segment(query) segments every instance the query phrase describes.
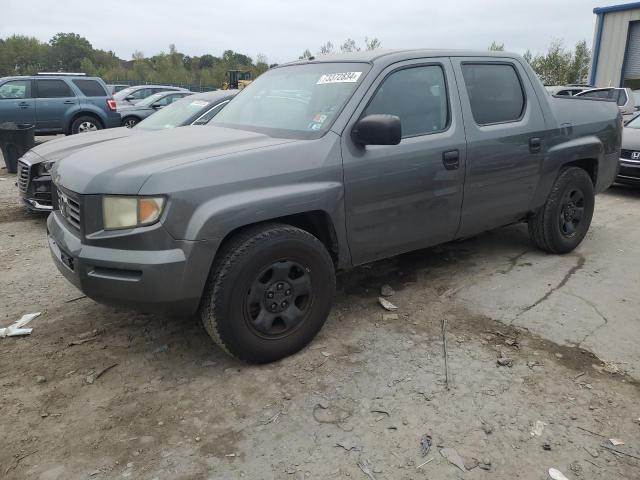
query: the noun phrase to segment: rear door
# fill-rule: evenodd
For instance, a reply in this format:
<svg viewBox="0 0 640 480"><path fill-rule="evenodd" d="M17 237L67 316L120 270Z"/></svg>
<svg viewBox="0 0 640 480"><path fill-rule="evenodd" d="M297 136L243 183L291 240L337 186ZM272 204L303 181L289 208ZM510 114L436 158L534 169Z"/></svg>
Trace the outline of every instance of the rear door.
<svg viewBox="0 0 640 480"><path fill-rule="evenodd" d="M390 66L379 75L352 116L342 136L347 231L353 262L357 264L424 247L452 239L458 227L462 200L465 154L465 141L459 102L451 63L448 57L401 62ZM393 114L401 119L403 138L399 145L369 145L363 147L354 143L350 133L358 119L370 114Z"/></svg>
<svg viewBox="0 0 640 480"><path fill-rule="evenodd" d="M104 111L106 107L106 98L110 96L100 82L94 79L73 79L72 82L75 86L84 96L83 102L86 104L90 104L95 106Z"/></svg>
<svg viewBox="0 0 640 480"><path fill-rule="evenodd" d="M518 220L529 211L540 176L545 147L545 122L535 92L526 72L518 62L512 59L480 58L452 58L459 89L467 141L467 164L461 222L458 236L465 236L477 233Z"/></svg>
<svg viewBox="0 0 640 480"><path fill-rule="evenodd" d="M0 85L0 123L6 121L33 124L35 123L35 101L32 97L32 81L29 79L20 79L18 80L10 80Z"/></svg>
<svg viewBox="0 0 640 480"><path fill-rule="evenodd" d="M63 131L64 126L65 114L68 110L77 107L79 101L72 89L64 80L58 79L36 79L36 122L38 130L59 131Z"/></svg>

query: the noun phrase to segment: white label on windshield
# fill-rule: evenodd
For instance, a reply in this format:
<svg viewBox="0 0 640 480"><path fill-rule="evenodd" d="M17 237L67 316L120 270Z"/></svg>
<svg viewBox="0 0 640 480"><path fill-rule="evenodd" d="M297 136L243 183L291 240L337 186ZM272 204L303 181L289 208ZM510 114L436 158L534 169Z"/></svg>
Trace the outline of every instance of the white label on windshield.
<svg viewBox="0 0 640 480"><path fill-rule="evenodd" d="M353 83L357 82L362 72L340 72L342 73L323 74L317 82L318 85L336 83Z"/></svg>
<svg viewBox="0 0 640 480"><path fill-rule="evenodd" d="M191 104L192 106L203 107L207 106L208 103L204 101L192 101Z"/></svg>

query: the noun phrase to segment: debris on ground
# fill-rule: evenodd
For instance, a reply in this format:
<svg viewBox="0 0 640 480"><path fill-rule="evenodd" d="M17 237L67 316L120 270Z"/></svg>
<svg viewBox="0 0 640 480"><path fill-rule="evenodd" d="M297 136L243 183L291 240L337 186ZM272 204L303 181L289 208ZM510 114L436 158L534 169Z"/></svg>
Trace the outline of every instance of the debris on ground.
<svg viewBox="0 0 640 480"><path fill-rule="evenodd" d="M491 470L491 466L492 464L490 460L488 459L484 459L478 463L480 464L478 465L480 469L487 471Z"/></svg>
<svg viewBox="0 0 640 480"><path fill-rule="evenodd" d="M425 434L421 437L420 441L420 445L421 453L422 457L426 457L429 452L430 448L432 444L432 438L429 434Z"/></svg>
<svg viewBox="0 0 640 480"><path fill-rule="evenodd" d="M378 301L381 306L388 311L393 311L397 310L398 307L386 299L382 297L378 297Z"/></svg>
<svg viewBox="0 0 640 480"><path fill-rule="evenodd" d="M357 462L357 464L364 474L368 476L370 480L376 480L376 479L371 469L370 462L366 459L362 459Z"/></svg>
<svg viewBox="0 0 640 480"><path fill-rule="evenodd" d="M610 441L612 445L616 446L623 445L626 443L620 439L616 438L610 438L609 441Z"/></svg>
<svg viewBox="0 0 640 480"><path fill-rule="evenodd" d="M394 313L390 313L388 314L384 314L382 315L382 319L385 321L394 320L398 320L399 318L398 314Z"/></svg>
<svg viewBox="0 0 640 480"><path fill-rule="evenodd" d="M36 382L39 383L44 383L46 382L46 378L45 377L41 375L37 375L36 378Z"/></svg>
<svg viewBox="0 0 640 480"><path fill-rule="evenodd" d="M547 451L551 451L552 448L550 444L548 443L544 443L542 446L543 450Z"/></svg>
<svg viewBox="0 0 640 480"><path fill-rule="evenodd" d="M594 458L596 458L600 455L599 454L595 449L585 446L583 447L586 452Z"/></svg>
<svg viewBox="0 0 640 480"><path fill-rule="evenodd" d="M385 297L393 296L395 293L394 289L390 286L388 284L384 284L381 288L381 294L384 298Z"/></svg>
<svg viewBox="0 0 640 480"><path fill-rule="evenodd" d="M569 480L563 473L558 470L554 468L549 468L548 473L550 479L553 480Z"/></svg>
<svg viewBox="0 0 640 480"><path fill-rule="evenodd" d="M343 448L347 451L356 450L360 450L359 446L361 441L358 436L351 434L353 435L347 435L342 437L336 441L335 446Z"/></svg>
<svg viewBox="0 0 640 480"><path fill-rule="evenodd" d="M23 315L20 319L15 322L8 327L4 328L0 328L0 338L16 336L31 335L33 328L22 328L26 325L41 314L41 312L37 312L35 313L27 314Z"/></svg>
<svg viewBox="0 0 640 480"><path fill-rule="evenodd" d="M548 424L539 420L538 420L534 423L533 427L530 432L531 436L541 436L543 432L544 428L544 427Z"/></svg>
<svg viewBox="0 0 640 480"><path fill-rule="evenodd" d="M94 382L108 371L118 365L119 364L115 363L109 366L108 366L97 372L93 373L89 375L85 378L86 383L91 384L95 383Z"/></svg>
<svg viewBox="0 0 640 480"><path fill-rule="evenodd" d="M623 369L617 364L613 362L605 362L603 366L601 367L604 372L612 374L619 374L623 373Z"/></svg>
<svg viewBox="0 0 640 480"><path fill-rule="evenodd" d="M442 332L443 348L444 359L445 375L445 381L446 389L449 390L449 370L448 363L447 340L446 335L447 323L446 318L443 318L441 328Z"/></svg>
<svg viewBox="0 0 640 480"><path fill-rule="evenodd" d="M483 420L482 423L482 428L485 433L485 434L489 435L493 433L494 427L490 424Z"/></svg>
<svg viewBox="0 0 640 480"><path fill-rule="evenodd" d="M504 342L505 344L514 348L519 348L520 346L517 340L517 339L510 338L506 338Z"/></svg>
<svg viewBox="0 0 640 480"><path fill-rule="evenodd" d="M509 368L513 366L513 361L511 358L504 356L504 352L499 352L497 363L498 366L504 366L509 367Z"/></svg>
<svg viewBox="0 0 640 480"><path fill-rule="evenodd" d="M536 367L539 367L543 366L543 363L539 361L528 361L527 364L528 368L532 370Z"/></svg>
<svg viewBox="0 0 640 480"><path fill-rule="evenodd" d="M435 459L433 457L428 460L417 466L416 469L419 469L425 465L426 465Z"/></svg>
<svg viewBox="0 0 640 480"><path fill-rule="evenodd" d="M469 459L464 462L464 466L467 471L470 471L477 467L478 467L479 463L478 459L474 458L470 458L472 459Z"/></svg>
<svg viewBox="0 0 640 480"><path fill-rule="evenodd" d="M605 443L604 443L600 446L610 451L620 454L628 456L632 458L639 459L640 461L640 452L635 452L628 448L621 448Z"/></svg>
<svg viewBox="0 0 640 480"><path fill-rule="evenodd" d="M441 455L449 461L453 465L459 468L461 471L466 472L465 464L462 458L455 449L449 448L444 448L440 450Z"/></svg>

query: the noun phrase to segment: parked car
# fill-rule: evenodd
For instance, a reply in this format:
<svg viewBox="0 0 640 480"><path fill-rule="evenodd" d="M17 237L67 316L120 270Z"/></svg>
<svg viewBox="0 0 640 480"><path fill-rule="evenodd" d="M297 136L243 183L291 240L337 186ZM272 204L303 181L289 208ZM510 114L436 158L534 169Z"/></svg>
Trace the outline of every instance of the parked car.
<svg viewBox="0 0 640 480"><path fill-rule="evenodd" d="M133 128L115 128L78 136L66 137L49 141L34 147L18 161L17 183L19 196L27 208L33 211L48 212L52 210L51 186L50 170L55 162L83 148L127 136L188 125L205 125L237 94L238 90L217 91L191 95L175 102L148 118L142 121Z"/></svg>
<svg viewBox="0 0 640 480"><path fill-rule="evenodd" d="M111 94L112 95L113 95L124 89L129 87L131 85L121 84L107 84L108 89Z"/></svg>
<svg viewBox="0 0 640 480"><path fill-rule="evenodd" d="M572 96L587 90L595 88L587 85L573 84L562 86L546 86L545 88L550 94L560 96Z"/></svg>
<svg viewBox="0 0 640 480"><path fill-rule="evenodd" d="M122 125L129 128L133 127L138 123L157 111L171 104L176 101L193 94L191 91L182 92L166 91L154 94L133 105L122 106L118 110L122 118Z"/></svg>
<svg viewBox="0 0 640 480"><path fill-rule="evenodd" d="M619 183L640 185L640 115L636 115L633 119L626 124L623 131L619 170L616 180Z"/></svg>
<svg viewBox="0 0 640 480"><path fill-rule="evenodd" d="M36 133L41 135L62 133L71 134L93 131L105 128L119 127L121 123L120 114L116 112L116 103L108 92L105 84L100 78L77 75L65 75L51 74L47 75L8 77L0 78L0 123L7 121L23 124L34 124Z"/></svg>
<svg viewBox="0 0 640 480"><path fill-rule="evenodd" d="M575 95L588 98L597 98L615 100L623 116L627 116L634 115L637 109L636 107L635 98L631 89L625 88L606 87L604 88L598 88L586 90Z"/></svg>
<svg viewBox="0 0 640 480"><path fill-rule="evenodd" d="M119 109L125 106L134 104L156 93L165 91L188 92L190 91L187 89L178 87L155 85L140 85L126 88L118 92L114 96Z"/></svg>
<svg viewBox="0 0 640 480"><path fill-rule="evenodd" d="M54 167L55 207L47 222L50 251L60 272L88 296L101 302L189 314L199 312L207 332L227 352L249 362L269 362L299 351L318 333L330 311L335 288L335 271L522 221L528 222L530 236L539 249L558 254L570 252L585 238L592 217L595 194L609 187L617 172L622 119L614 101L548 96L533 70L520 56L499 52L412 50L362 52L278 66L262 74L214 118L208 128L187 127L161 132L149 143L130 137L86 148L67 157Z"/></svg>

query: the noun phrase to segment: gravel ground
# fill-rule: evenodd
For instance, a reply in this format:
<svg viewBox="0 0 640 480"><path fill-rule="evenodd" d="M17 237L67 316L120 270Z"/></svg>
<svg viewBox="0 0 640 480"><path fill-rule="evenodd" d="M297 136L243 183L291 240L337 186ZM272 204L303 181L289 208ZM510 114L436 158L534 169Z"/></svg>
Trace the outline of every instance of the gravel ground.
<svg viewBox="0 0 640 480"><path fill-rule="evenodd" d="M617 187L599 197L591 235L573 256L553 257L534 251L521 224L469 239L371 264L340 274L335 308L317 339L299 354L267 366L249 366L233 361L213 346L196 319L147 315L98 304L82 296L58 274L46 247L45 217L26 213L17 202L13 176L0 169L0 326L7 326L25 313L41 311L30 337L0 339L0 478L15 479L316 479L544 479L550 466L559 469L570 479L640 479L640 451L640 398L636 372L640 372L637 347L640 300L637 294L637 269L618 270L639 265L640 249L622 248L615 242L640 242L639 192ZM388 318L376 300L385 283L396 291L388 299L398 306L398 318ZM464 472L442 456L441 449L454 449L470 470ZM447 389L442 336L442 320L446 321L449 381ZM610 437L624 440L618 455L601 445L611 446ZM430 450L422 456L421 440L425 434L432 438ZM621 328L625 332L622 341L615 336Z"/></svg>

